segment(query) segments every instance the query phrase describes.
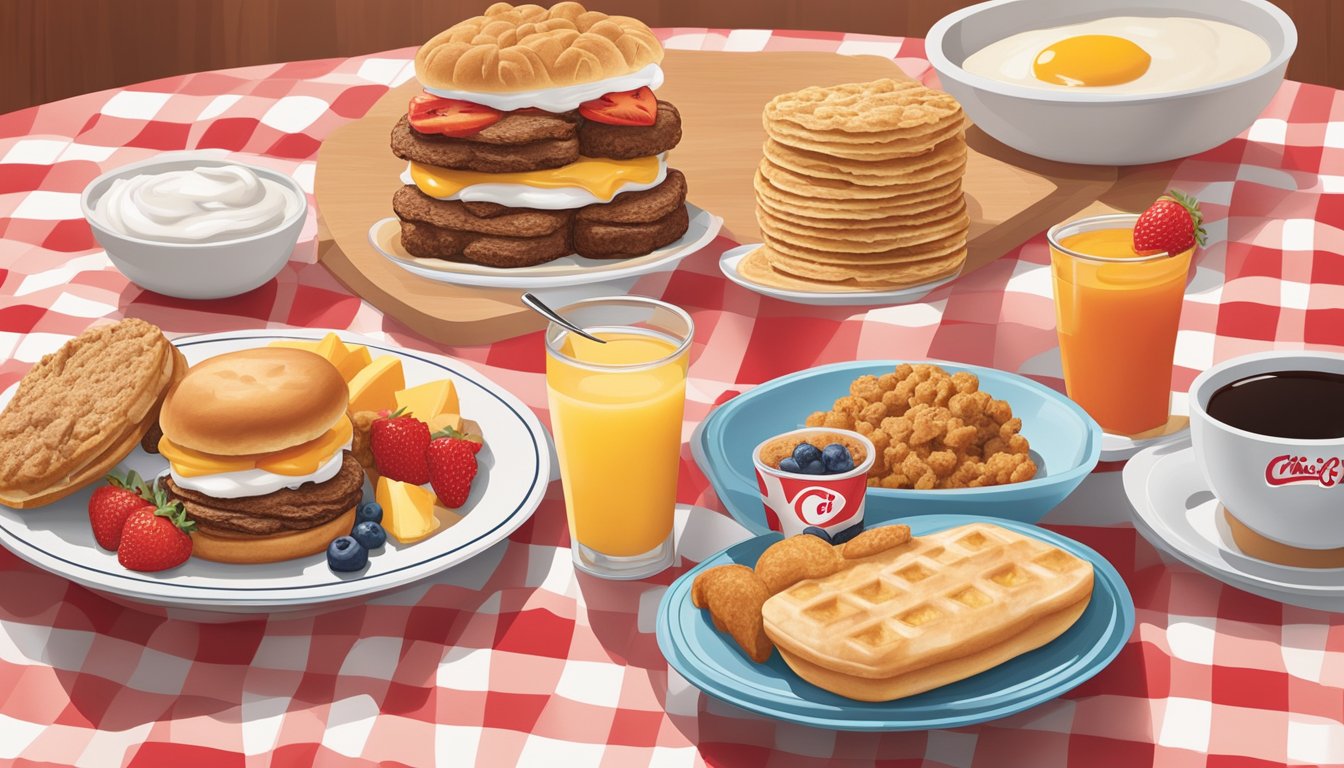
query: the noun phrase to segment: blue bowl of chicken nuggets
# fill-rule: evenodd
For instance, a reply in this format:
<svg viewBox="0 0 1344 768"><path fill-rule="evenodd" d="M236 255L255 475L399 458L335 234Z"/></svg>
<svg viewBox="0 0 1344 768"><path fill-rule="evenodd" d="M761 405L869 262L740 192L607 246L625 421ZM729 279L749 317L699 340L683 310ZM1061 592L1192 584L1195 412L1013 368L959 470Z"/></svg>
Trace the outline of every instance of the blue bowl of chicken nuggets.
<svg viewBox="0 0 1344 768"><path fill-rule="evenodd" d="M768 438L807 426L829 426L857 430L874 442L877 458L869 478L865 517L870 524L915 514L977 514L1035 523L1073 492L1099 461L1103 431L1083 409L1059 392L1026 377L996 369L943 361L853 361L814 368L768 381L716 407L691 441L693 454L731 515L756 535L769 530L754 473L752 450Z"/></svg>

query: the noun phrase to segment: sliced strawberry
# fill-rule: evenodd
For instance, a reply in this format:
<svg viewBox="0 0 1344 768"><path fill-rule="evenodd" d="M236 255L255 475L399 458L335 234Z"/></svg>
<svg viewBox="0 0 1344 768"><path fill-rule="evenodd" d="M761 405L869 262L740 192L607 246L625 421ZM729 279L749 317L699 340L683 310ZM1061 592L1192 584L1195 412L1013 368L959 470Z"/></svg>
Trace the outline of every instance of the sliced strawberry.
<svg viewBox="0 0 1344 768"><path fill-rule="evenodd" d="M486 106L467 101L437 97L423 92L411 99L408 110L408 118L413 128L423 133L438 134L453 137L470 136L502 119L504 113Z"/></svg>
<svg viewBox="0 0 1344 768"><path fill-rule="evenodd" d="M651 89L646 86L632 91L608 93L597 99L582 103L579 108L581 116L594 121L613 125L636 126L651 126L655 124L657 111L657 101Z"/></svg>

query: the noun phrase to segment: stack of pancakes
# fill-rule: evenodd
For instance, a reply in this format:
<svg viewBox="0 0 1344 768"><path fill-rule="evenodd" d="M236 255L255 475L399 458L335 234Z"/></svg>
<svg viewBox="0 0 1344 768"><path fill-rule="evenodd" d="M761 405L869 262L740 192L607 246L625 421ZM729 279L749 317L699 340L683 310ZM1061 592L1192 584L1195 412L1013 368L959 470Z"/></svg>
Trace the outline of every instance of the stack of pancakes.
<svg viewBox="0 0 1344 768"><path fill-rule="evenodd" d="M647 26L635 19L587 11L571 1L546 8L495 3L483 15L464 20L425 43L416 56L416 74L427 95L496 108L503 118L467 135L424 133L404 114L390 135L392 152L411 164L392 202L401 222L401 244L410 255L507 268L532 266L573 254L595 259L620 259L644 255L679 239L688 230L687 187L683 173L666 166L665 154L680 142L681 118L673 104L658 100L652 126L609 124L584 117L579 108L612 87L613 92L661 84L662 47Z"/></svg>
<svg viewBox="0 0 1344 768"><path fill-rule="evenodd" d="M926 283L957 274L965 260L969 219L961 185L967 157L962 108L953 97L918 84L887 79L868 83L812 88L778 96L766 105L763 117L767 138L755 180L757 217L765 245L744 259L739 271L747 278L766 285L803 290L884 290Z"/></svg>
<svg viewBox="0 0 1344 768"><path fill-rule="evenodd" d="M184 357L154 325L132 317L85 332L44 358L25 375L15 395L0 415L0 504L16 508L40 507L69 495L102 478L128 455L157 421L160 406L168 390L183 377L188 366Z"/></svg>

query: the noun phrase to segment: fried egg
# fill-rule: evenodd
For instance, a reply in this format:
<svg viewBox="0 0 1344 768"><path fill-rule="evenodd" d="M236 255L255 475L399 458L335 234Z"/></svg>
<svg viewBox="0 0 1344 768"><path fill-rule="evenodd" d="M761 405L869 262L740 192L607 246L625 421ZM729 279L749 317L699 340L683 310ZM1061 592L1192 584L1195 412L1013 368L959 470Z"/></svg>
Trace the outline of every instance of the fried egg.
<svg viewBox="0 0 1344 768"><path fill-rule="evenodd" d="M994 42L967 57L962 66L966 71L1002 82L1044 89L1064 89L1137 94L1176 91L1232 80L1250 74L1270 60L1270 46L1256 34L1237 26L1211 20L1181 17L1109 17L1082 23L1022 32Z"/></svg>

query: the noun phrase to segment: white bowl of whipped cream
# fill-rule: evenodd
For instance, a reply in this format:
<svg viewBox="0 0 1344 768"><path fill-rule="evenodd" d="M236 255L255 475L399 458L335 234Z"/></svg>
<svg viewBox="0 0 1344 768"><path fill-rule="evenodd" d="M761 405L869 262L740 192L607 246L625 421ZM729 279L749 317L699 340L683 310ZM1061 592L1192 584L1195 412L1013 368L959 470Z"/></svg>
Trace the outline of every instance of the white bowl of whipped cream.
<svg viewBox="0 0 1344 768"><path fill-rule="evenodd" d="M81 206L95 237L117 269L138 286L164 295L189 299L216 299L236 296L264 285L282 270L295 246L306 216L307 198L299 184L287 174L230 159L217 151L171 153L114 169L94 179L82 193Z"/></svg>

